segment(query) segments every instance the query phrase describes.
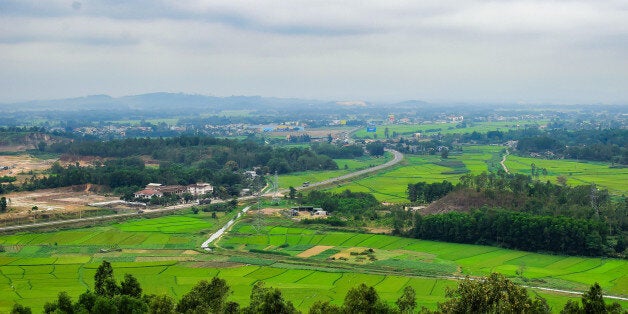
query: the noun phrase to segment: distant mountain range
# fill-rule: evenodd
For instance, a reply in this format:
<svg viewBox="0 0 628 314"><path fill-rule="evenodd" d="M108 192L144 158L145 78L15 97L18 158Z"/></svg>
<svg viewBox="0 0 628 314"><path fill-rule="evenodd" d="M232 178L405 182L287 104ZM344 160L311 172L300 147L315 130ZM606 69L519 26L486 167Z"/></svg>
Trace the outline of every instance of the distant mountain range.
<svg viewBox="0 0 628 314"><path fill-rule="evenodd" d="M429 104L423 101L411 100L398 103L376 104L360 100L336 101L327 101L290 98L281 98L254 96L236 96L222 97L177 93L167 93L161 92L113 98L107 95L94 95L83 97L52 100L41 100L0 104L0 111L35 111L46 110L69 111L90 110L97 111L101 110L118 111L137 111L158 110L167 111L187 109L192 110L257 110L269 110L288 109L292 110L327 109L372 108L376 106L379 108L386 107L403 108L410 107L425 106Z"/></svg>

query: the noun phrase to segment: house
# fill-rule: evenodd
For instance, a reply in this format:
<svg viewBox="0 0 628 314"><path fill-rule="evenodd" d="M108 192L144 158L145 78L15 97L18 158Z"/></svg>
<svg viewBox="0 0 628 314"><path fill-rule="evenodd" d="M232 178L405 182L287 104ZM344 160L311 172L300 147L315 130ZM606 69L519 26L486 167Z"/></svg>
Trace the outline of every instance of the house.
<svg viewBox="0 0 628 314"><path fill-rule="evenodd" d="M165 194L174 194L181 195L187 192L187 187L179 185L170 185L166 186L161 186L156 190Z"/></svg>
<svg viewBox="0 0 628 314"><path fill-rule="evenodd" d="M137 198L146 199L150 199L154 196L158 197L162 197L163 195L163 193L159 191L152 189L145 189L134 193L134 197Z"/></svg>
<svg viewBox="0 0 628 314"><path fill-rule="evenodd" d="M204 195L209 193L213 193L213 187L211 184L207 183L198 183L196 184L188 185L187 190L187 192L195 196L197 196Z"/></svg>

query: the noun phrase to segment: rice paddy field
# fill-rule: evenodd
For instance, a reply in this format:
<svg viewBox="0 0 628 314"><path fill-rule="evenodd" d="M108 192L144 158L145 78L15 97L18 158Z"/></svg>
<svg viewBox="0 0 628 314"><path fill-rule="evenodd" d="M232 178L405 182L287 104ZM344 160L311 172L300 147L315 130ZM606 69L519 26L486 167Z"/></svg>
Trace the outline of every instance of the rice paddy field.
<svg viewBox="0 0 628 314"><path fill-rule="evenodd" d="M212 219L209 213L175 215L149 219L140 219L100 226L41 233L34 232L0 236L0 244L5 249L0 254L0 312L8 312L15 301L30 306L37 312L62 289L74 298L93 286L93 277L98 266L104 260L111 261L119 281L126 272L137 277L146 293L167 293L178 299L200 280L218 276L227 280L233 291L230 299L246 305L253 284L261 280L272 286L281 288L284 296L304 311L316 300L326 300L340 304L349 289L360 283L372 284L385 300L393 304L405 286L410 285L415 288L419 305L434 308L444 297L446 287L455 287L456 281L448 276L485 275L496 270L512 277L521 265L525 265L525 277L529 278L528 284L568 289L583 290L597 280L609 294L628 295L627 261L546 255L481 246L444 243L380 235L305 228L285 218L268 218L261 226L252 224L250 219L241 220L219 243L214 253L208 253L197 249L208 235L223 224L229 216L220 215L219 219ZM538 291L556 308L561 308L568 298L563 295Z"/></svg>
<svg viewBox="0 0 628 314"><path fill-rule="evenodd" d="M628 296L628 261L611 259L576 257L540 254L485 246L447 243L404 238L383 235L307 229L296 226L282 226L270 225L260 230L247 223L240 223L229 234L220 241L220 246L243 252L265 252L265 258L248 261L252 264L269 265L267 261L277 256L290 261L299 259L335 265L339 270L348 269L362 269L366 272L381 271L396 272L395 276L388 275L384 277L400 278L397 288L403 288L402 282L414 279L414 275L432 276L437 278L422 278L423 282L432 281L440 281L440 285L448 286L454 283L444 279L450 276L462 277L467 276L484 276L494 272L502 273L523 284L569 290L584 290L597 281L607 293ZM536 291L549 300L555 308L561 308L566 300L565 296ZM418 299L426 298L428 305L435 305L428 300L439 295L423 294ZM525 280L517 276L516 271L523 267ZM412 286L418 291L425 291L425 287ZM364 253L369 249L373 249L372 253ZM275 266L278 262L269 264Z"/></svg>
<svg viewBox="0 0 628 314"><path fill-rule="evenodd" d="M326 171L311 171L292 173L279 176L279 188L286 189L290 187L300 187L305 182L311 182L311 183L323 181L332 178L340 176L353 172L375 166L382 164L392 159L392 154L386 152L383 158L374 158L369 156L353 159L334 159L340 170Z"/></svg>
<svg viewBox="0 0 628 314"><path fill-rule="evenodd" d="M477 174L488 171L489 167L499 166L500 154L505 148L501 146L464 146L461 153L455 152L450 153L450 157L443 161L439 155L405 155L403 161L397 166L365 178L339 185L330 190L337 192L348 189L355 192L366 192L371 193L379 200L385 202L407 202L406 195L407 184L424 181L429 183L447 180L455 184L463 174L468 173Z"/></svg>
<svg viewBox="0 0 628 314"><path fill-rule="evenodd" d="M512 129L524 128L530 126L537 126L546 124L549 121L539 120L523 120L519 121L505 121L475 122L471 123L466 128L457 128L458 122L454 123L449 122L445 123L429 123L405 125L406 124L378 125L375 132L371 133L366 131L366 127L354 132L353 137L362 139L369 138L373 138L373 134L377 134L377 139L385 139L385 129L388 128L390 137L395 132L403 136L412 135L416 133L421 133L423 137L438 134L443 134L470 133L475 132L485 133L488 131L498 130L505 131Z"/></svg>
<svg viewBox="0 0 628 314"><path fill-rule="evenodd" d="M597 162L588 162L569 160L552 160L514 156L508 156L505 164L510 171L527 174L529 175L531 170L531 164L535 164L537 168L547 168L547 176L540 175L539 179L543 181L549 180L556 183L556 177L561 176L566 176L568 185L584 185L595 184L600 187L608 189L610 193L619 195L628 193L628 167L620 168L610 168L609 164Z"/></svg>

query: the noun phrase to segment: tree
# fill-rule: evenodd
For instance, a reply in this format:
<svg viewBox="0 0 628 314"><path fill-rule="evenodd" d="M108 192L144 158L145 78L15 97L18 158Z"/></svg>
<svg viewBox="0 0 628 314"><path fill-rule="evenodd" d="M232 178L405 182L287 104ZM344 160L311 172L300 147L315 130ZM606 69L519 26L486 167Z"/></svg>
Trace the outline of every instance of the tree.
<svg viewBox="0 0 628 314"><path fill-rule="evenodd" d="M445 302L438 305L439 312L447 313L522 313L526 312L535 313L550 313L550 309L546 301L538 296L533 300L528 297L526 289L515 284L500 274L493 273L489 277L478 280L471 280L467 278L461 281L456 290L448 290L446 294L450 299Z"/></svg>
<svg viewBox="0 0 628 314"><path fill-rule="evenodd" d="M296 196L297 190L292 186L290 186L289 189L289 197L290 199L294 199Z"/></svg>
<svg viewBox="0 0 628 314"><path fill-rule="evenodd" d="M603 297L602 290L597 282L592 286L590 287L589 291L585 292L582 297L581 301L582 301L583 308L586 313L606 313L606 308Z"/></svg>
<svg viewBox="0 0 628 314"><path fill-rule="evenodd" d="M370 155L375 156L382 156L384 153L384 144L381 142L378 141L376 142L367 143L366 148Z"/></svg>
<svg viewBox="0 0 628 314"><path fill-rule="evenodd" d="M373 287L368 287L363 283L355 287L350 289L347 293L345 297L343 306L346 313L388 313L390 310L386 304L380 300L379 296Z"/></svg>
<svg viewBox="0 0 628 314"><path fill-rule="evenodd" d="M215 277L210 282L203 280L196 284L191 291L184 295L177 305L176 310L184 313L189 311L198 312L198 311L202 312L205 310L215 313L221 312L224 306L227 295L230 289L225 280Z"/></svg>
<svg viewBox="0 0 628 314"><path fill-rule="evenodd" d="M10 313L13 314L32 314L32 311L30 307L26 307L20 304L16 303L13 307Z"/></svg>
<svg viewBox="0 0 628 314"><path fill-rule="evenodd" d="M291 302L284 300L280 290L275 288L265 287L264 282L259 281L254 284L250 297L250 304L248 308L243 309L242 313L274 313L287 314L298 313Z"/></svg>
<svg viewBox="0 0 628 314"><path fill-rule="evenodd" d="M113 275L113 269L110 263L106 261L103 261L97 270L94 277L95 283L94 289L96 294L102 296L106 296L111 297L118 292L118 288Z"/></svg>
<svg viewBox="0 0 628 314"><path fill-rule="evenodd" d="M449 149L445 147L444 147L440 150L441 156L442 159L447 159L449 154Z"/></svg>
<svg viewBox="0 0 628 314"><path fill-rule="evenodd" d="M148 313L153 314L173 314L174 312L175 303L173 298L167 295L159 295L161 296L156 296L152 298L149 304L148 309Z"/></svg>
<svg viewBox="0 0 628 314"><path fill-rule="evenodd" d="M121 283L121 287L120 291L122 295L127 295L136 298L140 298L142 295L142 289L139 283L135 277L133 275L129 274L125 274L124 282L123 280Z"/></svg>
<svg viewBox="0 0 628 314"><path fill-rule="evenodd" d="M5 212L7 209L7 201L6 197L1 197L0 200L0 212Z"/></svg>
<svg viewBox="0 0 628 314"><path fill-rule="evenodd" d="M312 305L309 310L309 314L339 314L343 313L342 308L338 306L330 304L329 301L323 302L319 300L320 301L317 301L313 304Z"/></svg>
<svg viewBox="0 0 628 314"><path fill-rule="evenodd" d="M607 305L604 300L602 290L597 282L591 286L589 290L583 294L581 299L582 303L582 307L581 308L577 301L569 300L561 311L562 314L570 314L593 313L622 313L622 309L620 304L616 302Z"/></svg>
<svg viewBox="0 0 628 314"><path fill-rule="evenodd" d="M397 299L396 303L401 313L413 313L414 309L416 306L416 293L414 289L410 286L406 286L403 291L403 294Z"/></svg>

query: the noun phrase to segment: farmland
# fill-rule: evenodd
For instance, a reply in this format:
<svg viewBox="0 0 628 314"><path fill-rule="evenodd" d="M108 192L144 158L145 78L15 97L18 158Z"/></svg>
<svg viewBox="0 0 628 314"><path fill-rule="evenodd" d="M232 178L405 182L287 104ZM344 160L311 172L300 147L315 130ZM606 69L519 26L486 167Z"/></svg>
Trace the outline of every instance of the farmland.
<svg viewBox="0 0 628 314"><path fill-rule="evenodd" d="M337 186L332 190L337 192L348 189L355 192L368 192L373 194L378 200L388 202L405 202L407 184L423 181L430 183L446 180L456 183L461 175L467 172L477 174L488 170L490 166L498 165L497 157L504 148L499 146L464 146L462 153L452 153L447 160L442 160L438 155L424 155L418 156L406 155L400 165L375 175Z"/></svg>
<svg viewBox="0 0 628 314"><path fill-rule="evenodd" d="M613 194L626 194L628 191L628 186L625 179L628 178L628 167L618 168L610 168L609 164L598 162L585 162L570 160L552 160L527 157L514 156L510 155L505 164L511 172L516 172L529 175L531 170L531 164L535 164L537 168L543 168L547 169L547 176L540 175L540 179L544 181L549 180L556 183L556 177L561 176L566 176L568 185L588 185L594 183L600 187L608 189Z"/></svg>
<svg viewBox="0 0 628 314"><path fill-rule="evenodd" d="M458 128L459 122L413 124L409 125L400 124L382 125L377 126L376 133L371 133L367 132L365 127L357 131L352 135L356 138L373 138L373 134L377 134L377 139L385 139L385 129L388 128L390 137L395 132L399 135L408 136L416 133L420 133L425 136L440 134L470 133L475 132L486 133L487 131L498 130L507 131L505 130L524 128L528 126L537 126L547 123L547 121L539 120L522 120L520 121L503 121L481 122L475 122L464 128Z"/></svg>
<svg viewBox="0 0 628 314"><path fill-rule="evenodd" d="M384 158L375 158L366 156L364 157L353 159L334 159L340 170L326 171L314 171L298 172L279 176L279 188L286 189L291 186L295 187L299 187L305 182L318 182L347 174L353 172L382 164L390 160L393 156L389 153L385 153Z"/></svg>
<svg viewBox="0 0 628 314"><path fill-rule="evenodd" d="M0 254L1 289L5 297L0 299L0 311L7 311L15 301L31 306L37 311L60 290L65 290L73 297L92 287L95 270L102 260L111 261L119 279L126 272L137 277L147 293L166 293L178 298L200 280L218 276L227 280L234 292L229 299L246 304L253 283L259 280L282 289L285 296L301 309L306 309L316 300L328 300L339 304L348 289L362 282L374 286L386 301L393 303L405 285L415 287L419 304L434 308L437 302L443 300L445 288L455 286L454 280L434 276L463 275L485 275L497 270L511 277L522 264L526 267L525 276L530 280L529 284L568 289L584 290L595 279L611 294L628 295L628 279L622 270L626 267L626 261L545 255L481 246L443 243L379 235L303 228L287 219L268 217L260 228L246 219L235 225L233 230L217 244L222 247L209 255L196 250L207 234L220 227L229 216L219 215L219 219L212 219L208 213L174 215L150 219L141 219L88 228L1 236L0 243L6 250ZM540 292L556 309L566 302L565 296ZM374 248L374 261L362 254L366 248ZM311 256L297 256L309 249Z"/></svg>

